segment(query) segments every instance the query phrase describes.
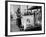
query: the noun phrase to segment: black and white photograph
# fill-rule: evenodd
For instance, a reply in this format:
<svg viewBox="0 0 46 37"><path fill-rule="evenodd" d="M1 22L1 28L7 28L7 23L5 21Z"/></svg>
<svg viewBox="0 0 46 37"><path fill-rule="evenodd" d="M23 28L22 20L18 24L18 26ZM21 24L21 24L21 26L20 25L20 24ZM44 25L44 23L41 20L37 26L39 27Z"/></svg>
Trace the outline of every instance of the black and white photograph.
<svg viewBox="0 0 46 37"><path fill-rule="evenodd" d="M10 15L10 27L11 25L10 30L11 32L22 31L35 31L42 30L42 25L41 27L42 23L42 15L41 6L36 6L24 5L10 5L11 9L9 10L11 10Z"/></svg>
<svg viewBox="0 0 46 37"><path fill-rule="evenodd" d="M31 3L24 3L20 2L22 3L18 2L8 2L7 9L8 13L7 11L8 15L8 20L7 18L8 22L7 27L8 25L7 29L8 27L7 31L8 29L8 35L17 35L30 34L37 34L44 33L44 4Z"/></svg>

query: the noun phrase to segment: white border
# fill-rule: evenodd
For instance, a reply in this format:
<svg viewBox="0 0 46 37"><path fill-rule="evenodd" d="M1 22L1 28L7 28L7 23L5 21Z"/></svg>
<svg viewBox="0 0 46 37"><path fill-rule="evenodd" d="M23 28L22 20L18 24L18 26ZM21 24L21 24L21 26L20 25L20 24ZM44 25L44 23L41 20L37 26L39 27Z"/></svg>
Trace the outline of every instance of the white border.
<svg viewBox="0 0 46 37"><path fill-rule="evenodd" d="M44 33L44 4L39 4L27 3L20 3L12 2L8 2L8 35L15 35L26 34L33 34L40 33ZM10 4L19 5L27 5L38 6L42 6L42 31L35 31L23 32L10 32Z"/></svg>

